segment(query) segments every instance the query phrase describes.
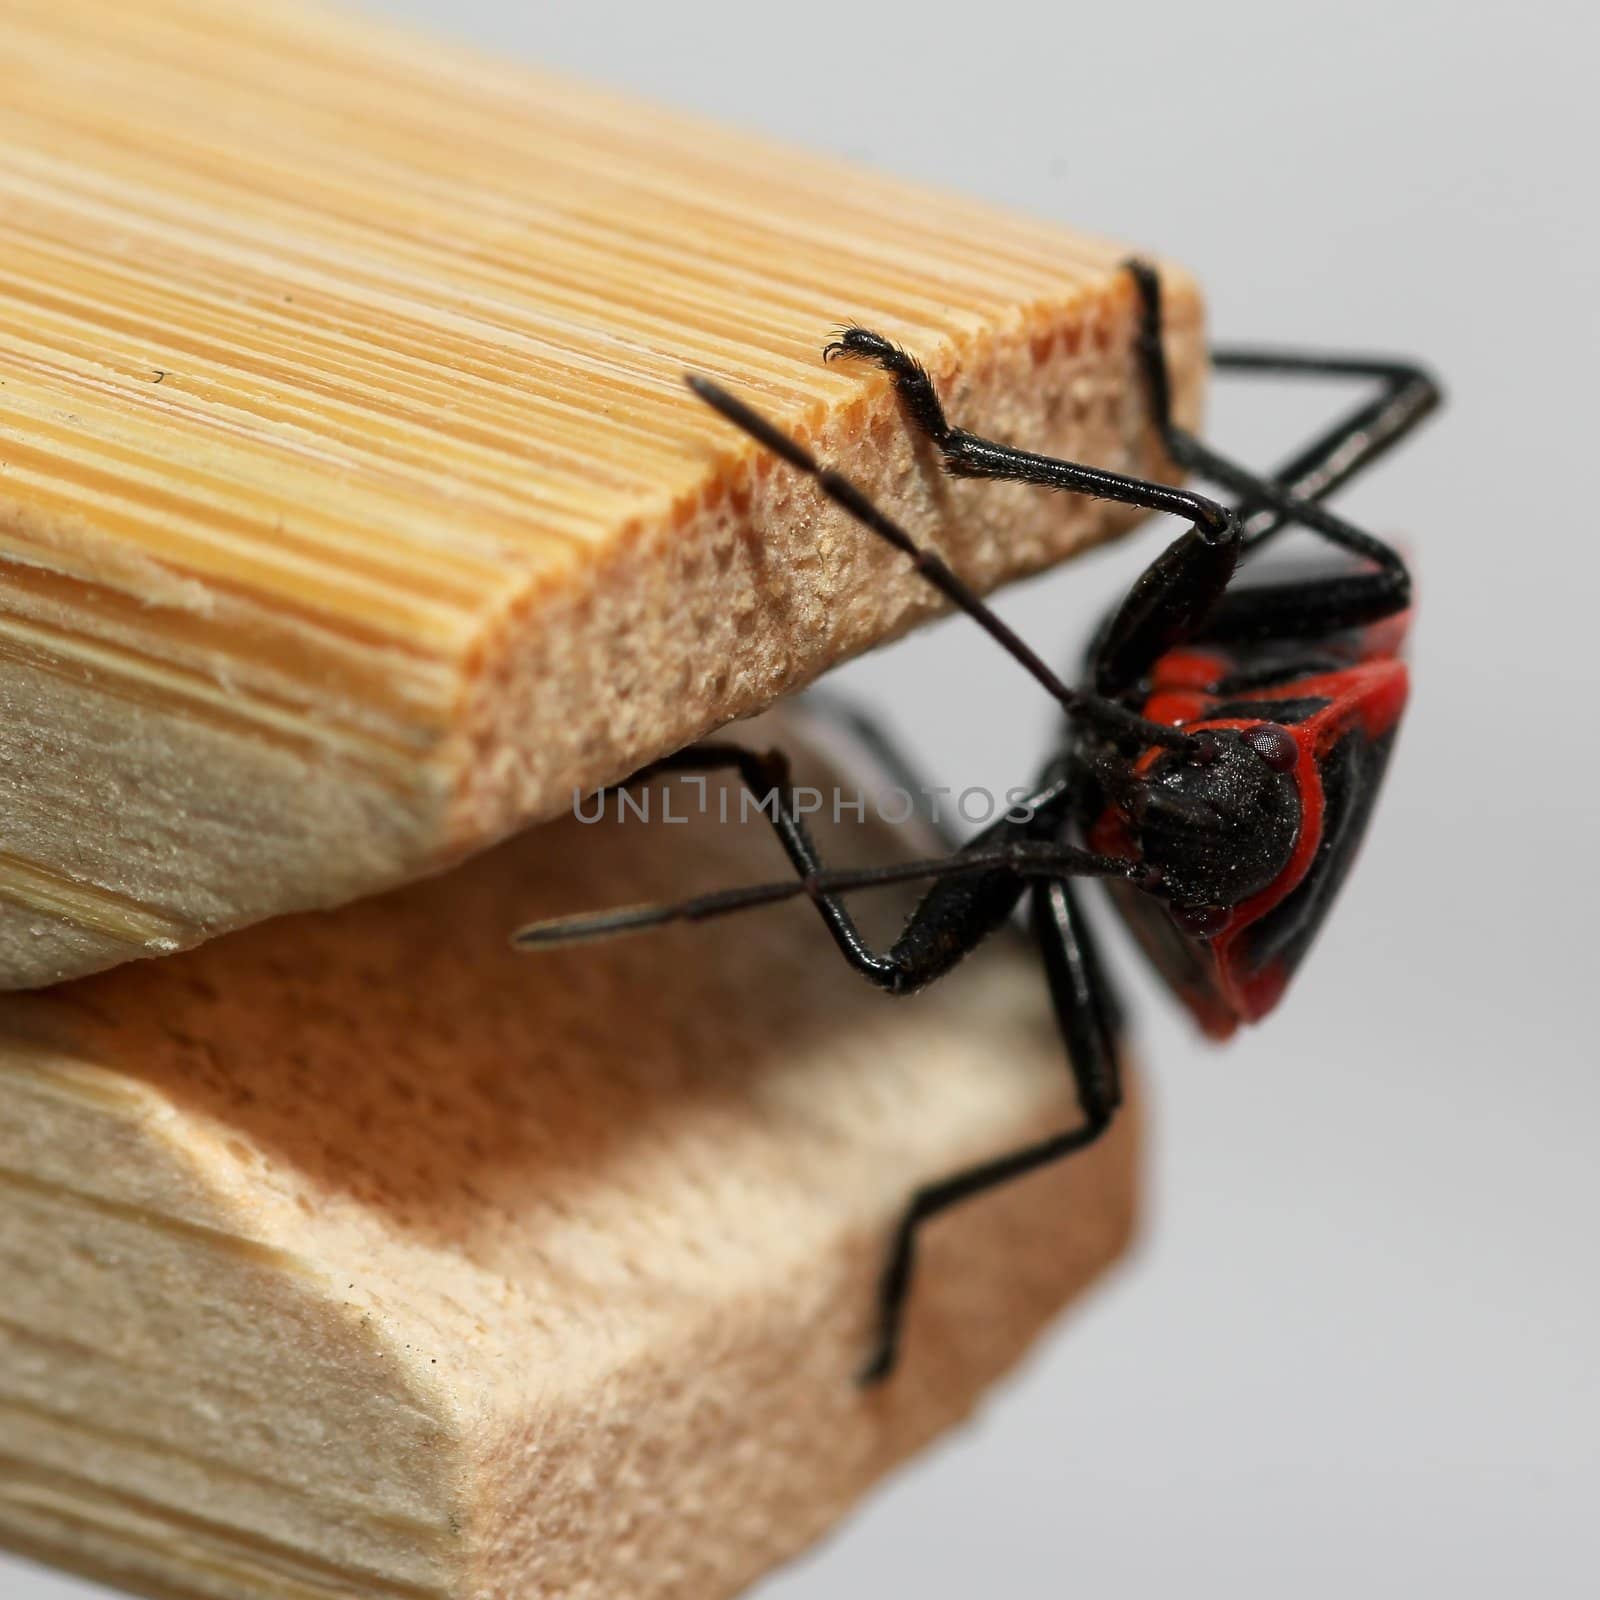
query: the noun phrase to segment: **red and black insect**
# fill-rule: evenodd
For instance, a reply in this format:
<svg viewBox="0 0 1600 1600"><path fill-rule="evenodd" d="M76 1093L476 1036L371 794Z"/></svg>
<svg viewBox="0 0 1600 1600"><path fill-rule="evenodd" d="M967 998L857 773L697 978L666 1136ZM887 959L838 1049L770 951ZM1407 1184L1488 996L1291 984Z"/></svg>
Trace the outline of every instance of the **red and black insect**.
<svg viewBox="0 0 1600 1600"><path fill-rule="evenodd" d="M1140 576L1091 644L1084 688L1069 687L933 553L924 549L854 486L741 401L702 377L687 380L706 403L799 471L864 527L902 551L944 596L985 628L1064 708L1063 738L1027 799L971 839L937 858L859 870L827 870L797 812L784 759L714 742L693 746L635 775L727 769L776 802L770 816L798 876L661 906L634 907L542 922L519 932L518 945L541 948L809 896L846 961L876 986L903 995L935 981L1010 920L1025 898L1084 1117L1080 1124L919 1189L908 1204L882 1277L880 1338L861 1376L876 1382L893 1368L919 1224L955 1203L1088 1146L1108 1128L1120 1103L1119 1007L1072 880L1100 877L1155 966L1208 1033L1222 1038L1273 1008L1323 922L1367 825L1407 693L1401 648L1412 585L1397 552L1324 507L1323 498L1390 448L1439 402L1434 381L1408 362L1262 350L1213 351L1218 371L1363 379L1376 391L1271 474L1250 473L1171 423L1157 274L1135 261L1127 265L1142 309L1137 355L1153 413L1174 462L1226 491L1235 503L1002 446L951 426L925 369L881 335L851 327L824 352L874 361L893 377L910 421L958 476L1011 479L1178 515L1190 525ZM862 938L842 898L864 888L922 879L931 884L890 950L876 952ZM1338 569L1234 585L1235 573L1288 526L1309 530L1343 554ZM857 725L892 770L910 780L909 768L879 729Z"/></svg>

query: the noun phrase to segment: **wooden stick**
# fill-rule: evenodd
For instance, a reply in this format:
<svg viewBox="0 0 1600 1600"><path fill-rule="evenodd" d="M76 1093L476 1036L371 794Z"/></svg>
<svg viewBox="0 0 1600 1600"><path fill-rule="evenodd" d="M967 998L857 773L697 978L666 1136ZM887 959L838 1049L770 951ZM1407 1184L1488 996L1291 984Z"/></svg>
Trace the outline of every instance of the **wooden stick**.
<svg viewBox="0 0 1600 1600"><path fill-rule="evenodd" d="M686 393L686 368L729 383L858 479L980 588L1043 566L1125 526L1125 514L1071 497L948 481L909 436L881 376L819 359L830 330L856 317L908 343L930 366L956 417L989 433L1121 470L1161 473L1129 349L1135 309L1116 246L796 152L378 26L254 0L9 0L0 16L0 215L0 770L8 775L0 856L0 985L32 985L186 945L270 914L339 902L440 867L930 616L926 587ZM1194 284L1167 271L1178 411L1193 420L1204 366Z"/></svg>
<svg viewBox="0 0 1600 1600"><path fill-rule="evenodd" d="M0 1541L147 1594L213 1600L657 1600L719 1600L812 1541L887 1467L951 1422L1126 1242L1133 1211L1133 1117L1092 1152L943 1218L927 1232L901 1371L881 1390L856 1387L891 1227L912 1186L1075 1117L1040 975L1023 939L1002 936L934 991L902 1002L875 993L843 966L808 906L536 958L512 954L506 935L529 916L762 878L784 868L764 823L718 824L714 780L708 815L680 825L554 823L424 884L327 914L279 920L179 955L0 1004ZM882 860L883 829L848 827L828 848Z"/></svg>

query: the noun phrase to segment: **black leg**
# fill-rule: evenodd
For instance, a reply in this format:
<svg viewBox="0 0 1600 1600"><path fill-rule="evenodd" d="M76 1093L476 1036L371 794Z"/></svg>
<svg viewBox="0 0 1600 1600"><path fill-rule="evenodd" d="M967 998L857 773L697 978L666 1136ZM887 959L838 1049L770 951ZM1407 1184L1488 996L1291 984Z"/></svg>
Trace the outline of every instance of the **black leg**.
<svg viewBox="0 0 1600 1600"><path fill-rule="evenodd" d="M1410 574L1396 550L1281 481L1253 474L1173 425L1166 400L1169 390L1162 347L1160 277L1145 264L1130 261L1128 268L1142 297L1143 319L1138 346L1154 415L1170 455L1183 467L1235 493L1256 524L1258 545L1283 525L1295 523L1371 564L1369 570L1322 580L1258 587L1222 596L1204 621L1204 636L1215 639L1313 636L1370 623L1403 610L1410 604ZM1380 431L1366 407L1356 414L1357 432L1350 434L1351 418L1312 444L1285 468L1313 494L1325 494L1357 468L1338 459L1343 446L1360 465L1380 454L1437 402L1437 389L1419 370L1386 364L1399 398ZM1231 359L1235 369L1282 370L1286 360L1299 372L1370 370L1372 362L1341 363L1337 358L1270 356L1236 352Z"/></svg>
<svg viewBox="0 0 1600 1600"><path fill-rule="evenodd" d="M1211 366L1221 373L1359 380L1377 384L1379 393L1355 407L1265 477L1277 492L1298 502L1321 500L1379 459L1438 407L1442 393L1433 377L1414 363L1389 357L1338 355L1309 351L1223 346L1210 351ZM1165 360L1159 273L1135 258L1124 263L1141 298L1142 314L1136 347L1154 421L1171 453L1174 442L1188 455L1198 449L1195 439L1175 427L1170 408L1170 383ZM1245 548L1253 549L1298 517L1279 500L1276 507L1259 501L1241 503L1233 513L1245 526ZM1227 477L1212 480L1231 485Z"/></svg>
<svg viewBox="0 0 1600 1600"><path fill-rule="evenodd" d="M1014 480L1116 500L1146 509L1181 514L1193 524L1138 579L1105 630L1093 654L1098 692L1107 699L1118 695L1165 650L1191 635L1220 600L1233 576L1241 548L1242 527L1220 504L1188 492L1026 452L980 438L950 425L925 368L892 342L863 328L849 328L825 350L825 355L845 354L873 361L892 376L911 422L940 450L946 469L957 475ZM1168 381L1160 337L1160 309L1158 296L1141 323L1138 340L1153 411L1163 429L1167 425Z"/></svg>
<svg viewBox="0 0 1600 1600"><path fill-rule="evenodd" d="M1103 630L1091 655L1098 693L1112 698L1131 686L1164 651L1204 629L1209 638L1296 636L1351 627L1391 615L1409 605L1410 580L1403 562L1392 548L1314 503L1387 451L1437 404L1438 389L1423 371L1404 362L1273 351L1221 350L1213 358L1223 370L1354 377L1378 381L1381 391L1320 435L1269 477L1249 473L1172 425L1170 387L1163 346L1159 275L1143 262L1127 263L1144 306L1136 347L1156 423L1174 460L1241 497L1235 514L1192 495L1181 505L1171 497L1184 494L996 444L951 426L925 368L889 340L864 328L848 328L824 352L870 358L891 375L912 423L940 450L948 470L963 475L1013 479L1116 499L1191 516L1195 525L1150 565ZM1237 560L1290 524L1299 524L1372 563L1372 570L1315 583L1226 594Z"/></svg>
<svg viewBox="0 0 1600 1600"><path fill-rule="evenodd" d="M551 919L517 930L512 942L522 949L545 949L686 921L702 921L802 897L811 898L848 964L873 984L893 994L908 994L937 980L1005 923L1031 880L1069 876L1119 877L1155 888L1151 874L1138 864L1057 842L1067 788L1061 780L1045 786L955 852L931 859L857 869L827 869L796 810L786 762L779 754L760 755L733 745L704 744L687 748L642 770L630 783L669 772L734 770L762 799L762 814L773 825L797 873L795 878L713 892L675 903L626 907ZM866 943L840 897L847 893L918 880L934 880L889 951L879 954Z"/></svg>
<svg viewBox="0 0 1600 1600"><path fill-rule="evenodd" d="M1088 1120L1103 1112L1108 1119L1121 1105L1120 1040L1124 1022L1123 1007L1104 967L1096 938L1072 884L1063 879L1035 886L1030 909L1034 934L1043 957L1058 1025L1065 1042L1082 1110Z"/></svg>
<svg viewBox="0 0 1600 1600"><path fill-rule="evenodd" d="M708 379L690 374L685 380L692 391L713 409L793 467L811 476L821 492L867 529L910 558L916 571L944 596L986 630L1072 716L1094 723L1104 732L1125 743L1191 750L1194 739L1178 730L1145 719L1112 700L1071 688L935 553L918 545L908 532L873 503L856 485L835 470L823 467L810 452L759 413ZM1237 540L1231 536L1234 526L1216 502L1124 478L1116 481L1139 492L1109 496L1158 509L1175 509L1179 501L1206 523L1210 539L1224 536L1230 568ZM1080 469L1098 481L1109 477Z"/></svg>
<svg viewBox="0 0 1600 1600"><path fill-rule="evenodd" d="M759 754L734 745L707 742L689 747L654 763L628 781L637 783L665 773L686 772L736 771L744 784L764 803L761 813L770 822L801 881L811 878L823 870L821 859L802 817L797 812L787 759L778 751ZM891 988L897 976L891 964L869 947L843 903L834 895L825 895L818 900L819 911L838 948L852 967L880 987Z"/></svg>
<svg viewBox="0 0 1600 1600"><path fill-rule="evenodd" d="M1321 500L1386 454L1441 403L1439 385L1423 370L1409 363L1381 358L1330 356L1312 352L1222 348L1212 351L1212 365L1218 372L1355 379L1377 384L1377 393L1352 409L1266 476L1299 499ZM1245 552L1255 550L1293 520L1273 508L1246 500L1235 512L1243 526Z"/></svg>
<svg viewBox="0 0 1600 1600"><path fill-rule="evenodd" d="M917 1231L923 1223L956 1204L1086 1148L1108 1128L1122 1099L1117 1037L1119 1008L1106 983L1090 930L1067 882L1058 880L1037 885L1032 892L1031 921L1044 961L1053 1004L1084 1119L1080 1125L966 1169L916 1191L899 1224L880 1283L878 1342L859 1379L867 1385L883 1381L895 1367L915 1259Z"/></svg>
<svg viewBox="0 0 1600 1600"><path fill-rule="evenodd" d="M982 438L949 424L927 371L909 354L879 334L853 326L823 350L826 359L841 353L873 361L890 375L913 423L940 451L946 470L957 476L1018 481L1032 485L1082 494L1183 517L1207 543L1231 538L1229 515L1221 504L1187 490L1034 453Z"/></svg>
<svg viewBox="0 0 1600 1600"><path fill-rule="evenodd" d="M1377 621L1408 609L1411 601L1411 579L1404 561L1393 548L1311 501L1301 500L1174 430L1170 444L1176 460L1289 522L1296 523L1372 564L1369 569L1327 578L1255 586L1222 595L1203 623L1205 636L1214 640L1317 637Z"/></svg>

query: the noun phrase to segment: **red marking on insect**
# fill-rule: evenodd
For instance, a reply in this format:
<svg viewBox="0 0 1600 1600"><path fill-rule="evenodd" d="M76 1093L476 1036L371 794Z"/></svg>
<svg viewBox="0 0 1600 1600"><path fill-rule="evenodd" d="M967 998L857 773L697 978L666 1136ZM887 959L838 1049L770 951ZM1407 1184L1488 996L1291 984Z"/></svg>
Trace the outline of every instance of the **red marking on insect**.
<svg viewBox="0 0 1600 1600"><path fill-rule="evenodd" d="M1188 648L1171 651L1154 665L1143 715L1193 734L1232 731L1247 736L1265 725L1282 730L1294 743L1292 774L1299 803L1299 828L1290 854L1265 888L1229 907L1217 907L1201 918L1181 907L1160 911L1188 941L1191 959L1184 959L1155 932L1149 900L1118 896L1118 902L1162 973L1208 1035L1224 1040L1242 1023L1258 1022L1278 1004L1291 980L1310 933L1291 958L1262 952L1251 933L1291 900L1317 868L1326 840L1325 769L1345 740L1355 738L1372 751L1392 737L1408 699L1408 672L1400 657L1409 613L1361 631L1346 643L1347 662L1329 669L1319 662L1297 675L1290 666L1274 683L1230 693L1226 685L1250 659L1247 647L1234 656ZM1137 830L1119 808L1109 807L1088 831L1092 848L1135 859L1139 852ZM1163 759L1163 750L1151 746L1132 761L1134 777L1147 778ZM1282 723L1268 720L1274 704L1317 707ZM1210 715L1214 708L1245 699L1253 707L1249 715ZM1326 896L1305 909L1313 933L1337 879ZM1328 866L1341 878L1350 863L1346 855ZM1264 742L1269 753L1281 734Z"/></svg>

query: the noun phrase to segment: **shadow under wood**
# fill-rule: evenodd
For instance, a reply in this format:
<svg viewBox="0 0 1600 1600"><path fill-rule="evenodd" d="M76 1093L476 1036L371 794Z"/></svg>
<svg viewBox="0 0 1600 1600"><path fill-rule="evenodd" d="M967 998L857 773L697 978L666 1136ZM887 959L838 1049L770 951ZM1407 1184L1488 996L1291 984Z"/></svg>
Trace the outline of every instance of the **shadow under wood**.
<svg viewBox="0 0 1600 1600"><path fill-rule="evenodd" d="M797 903L555 952L519 954L507 945L512 929L535 918L789 876L788 864L764 820L740 817L736 787L723 824L713 777L706 815L675 823L564 820L524 834L433 879L335 911L267 922L164 961L135 963L43 994L4 997L0 1027L48 1035L57 1047L145 1084L180 1113L213 1129L243 1164L256 1163L315 1205L343 1198L426 1244L448 1247L493 1270L500 1227L554 1193L569 1205L587 1184L648 1194L654 1165L713 1172L736 1143L744 1164L758 1164L767 1139L774 1183L839 1182L838 1153L864 1127L871 1131L855 1162L869 1181L899 1188L934 1174L917 1171L918 1124L961 1117L964 1086L939 1073L944 1053L993 1047L996 1073L1060 1072L1062 1116L1072 1115L1038 975L1012 951L988 950L932 992L896 1002L846 968L809 905ZM880 861L906 850L882 824L818 827L836 861ZM908 896L896 890L856 898L873 933L896 927ZM693 789L676 791L676 815L695 809Z"/></svg>

